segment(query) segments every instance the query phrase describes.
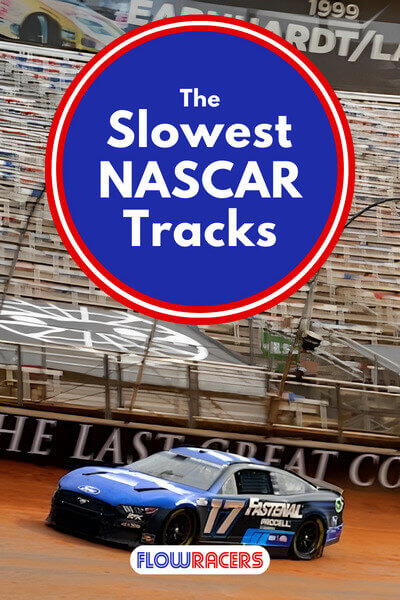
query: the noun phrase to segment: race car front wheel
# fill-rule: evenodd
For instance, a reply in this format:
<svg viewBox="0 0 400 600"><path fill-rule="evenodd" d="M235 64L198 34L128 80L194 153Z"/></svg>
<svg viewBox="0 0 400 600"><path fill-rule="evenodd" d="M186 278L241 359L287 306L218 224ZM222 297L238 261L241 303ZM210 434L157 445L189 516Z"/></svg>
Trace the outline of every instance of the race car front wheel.
<svg viewBox="0 0 400 600"><path fill-rule="evenodd" d="M173 512L167 519L164 525L162 533L162 543L168 545L188 545L192 543L196 534L196 518L192 511L184 509L180 509Z"/></svg>
<svg viewBox="0 0 400 600"><path fill-rule="evenodd" d="M55 46L61 46L61 40L60 27L58 23L47 15L42 13L33 13L27 17L20 27L19 37L22 41L37 43L37 44Z"/></svg>
<svg viewBox="0 0 400 600"><path fill-rule="evenodd" d="M292 543L292 553L295 558L303 560L310 560L315 558L319 558L322 554L324 541L325 531L322 521L318 518L311 518L304 521L297 530Z"/></svg>

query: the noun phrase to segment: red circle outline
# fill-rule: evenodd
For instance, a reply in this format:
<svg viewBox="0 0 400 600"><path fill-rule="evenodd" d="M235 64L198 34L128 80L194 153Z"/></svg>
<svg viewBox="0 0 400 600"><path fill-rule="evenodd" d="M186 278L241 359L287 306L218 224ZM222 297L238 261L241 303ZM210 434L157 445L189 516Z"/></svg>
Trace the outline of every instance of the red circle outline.
<svg viewBox="0 0 400 600"><path fill-rule="evenodd" d="M350 210L354 187L355 174L354 153L350 129L342 107L330 85L309 59L282 38L258 26L226 17L189 15L157 21L131 31L116 39L95 55L81 70L67 89L56 112L49 134L45 164L47 196L52 216L59 234L68 251L78 265L94 283L110 296L127 307L152 317L176 323L205 324L230 322L259 313L278 304L304 285L329 257L342 232ZM219 305L197 306L180 305L155 299L133 289L117 279L102 266L86 247L75 227L69 212L63 186L62 165L64 145L70 122L80 100L95 79L113 62L128 51L150 40L183 31L209 31L235 35L259 44L274 52L292 66L308 83L325 109L333 132L337 154L338 176L335 195L329 218L314 247L290 273L270 287L254 295L238 301ZM280 289L305 268L322 246L337 215L344 184L344 164L342 152L347 159L349 173L347 191L342 215L330 242L316 263L294 284L275 298L251 309L245 307ZM63 214L76 244L98 271L121 290L134 295L139 299L155 306L153 310L131 301L111 288L97 276L75 251L60 220L54 196L54 187L59 188L59 196ZM66 105L72 94L88 72L112 50L132 38L132 43L118 51L90 76L72 103L62 125L56 160L56 182L52 182L51 165L56 133ZM346 148L342 145L337 123L325 98L308 74L289 56L279 48L271 46L270 39L292 53L311 71L325 90L337 112L346 142ZM233 315L210 317L208 313L242 308ZM162 308L189 313L196 313L195 317L186 315L177 317L164 313ZM164 24L170 25L176 23L177 27L150 33ZM232 25L242 29L228 30L222 24ZM134 41L138 34L149 32L143 39ZM252 32L262 35L263 39L255 38Z"/></svg>

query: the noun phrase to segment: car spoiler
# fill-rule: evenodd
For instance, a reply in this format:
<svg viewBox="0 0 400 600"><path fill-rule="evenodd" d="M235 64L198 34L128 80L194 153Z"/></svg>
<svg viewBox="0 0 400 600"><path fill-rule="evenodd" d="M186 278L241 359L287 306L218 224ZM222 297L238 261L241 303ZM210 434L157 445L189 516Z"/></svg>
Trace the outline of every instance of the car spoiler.
<svg viewBox="0 0 400 600"><path fill-rule="evenodd" d="M298 473L294 473L297 474L295 475L306 481L310 483L318 489L321 490L325 490L334 491L338 493L339 494L343 494L343 489L338 486L335 485L322 480L319 480L306 475L298 475ZM286 469L290 472L292 471L288 469Z"/></svg>
<svg viewBox="0 0 400 600"><path fill-rule="evenodd" d="M309 482L313 485L318 489L323 490L335 491L339 494L343 494L343 489L333 484L307 476L302 476L302 478Z"/></svg>

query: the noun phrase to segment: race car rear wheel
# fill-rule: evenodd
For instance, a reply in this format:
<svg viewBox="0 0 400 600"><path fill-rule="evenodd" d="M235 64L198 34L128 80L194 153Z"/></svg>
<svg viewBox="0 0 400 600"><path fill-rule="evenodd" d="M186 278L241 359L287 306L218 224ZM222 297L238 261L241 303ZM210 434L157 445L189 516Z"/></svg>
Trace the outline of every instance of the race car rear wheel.
<svg viewBox="0 0 400 600"><path fill-rule="evenodd" d="M322 520L316 517L314 518L306 519L297 530L292 543L292 553L296 559L309 560L320 557L322 555L325 535L325 529Z"/></svg>
<svg viewBox="0 0 400 600"><path fill-rule="evenodd" d="M196 534L196 520L193 512L185 509L178 509L171 514L167 519L164 525L162 533L162 543L168 545L188 545L192 543Z"/></svg>

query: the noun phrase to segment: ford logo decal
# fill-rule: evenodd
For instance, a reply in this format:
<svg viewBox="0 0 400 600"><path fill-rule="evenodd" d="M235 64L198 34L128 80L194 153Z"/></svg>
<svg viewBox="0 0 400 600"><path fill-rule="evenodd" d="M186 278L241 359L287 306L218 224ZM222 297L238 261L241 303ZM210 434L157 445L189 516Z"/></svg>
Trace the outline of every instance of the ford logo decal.
<svg viewBox="0 0 400 600"><path fill-rule="evenodd" d="M78 486L78 489L84 492L96 495L100 493L100 489L97 488L89 485L84 485L82 486Z"/></svg>

